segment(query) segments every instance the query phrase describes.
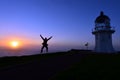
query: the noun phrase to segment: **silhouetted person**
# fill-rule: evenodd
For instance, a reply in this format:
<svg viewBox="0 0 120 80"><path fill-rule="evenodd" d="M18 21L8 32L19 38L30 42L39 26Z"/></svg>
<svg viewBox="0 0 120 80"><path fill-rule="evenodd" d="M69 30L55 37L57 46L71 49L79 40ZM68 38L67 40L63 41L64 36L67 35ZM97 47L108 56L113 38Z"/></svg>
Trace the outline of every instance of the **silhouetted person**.
<svg viewBox="0 0 120 80"><path fill-rule="evenodd" d="M48 43L47 45L48 39L49 41L52 37L52 36L48 38L45 37L44 39L40 34L40 38L41 37L43 41L41 51L42 54L44 48L46 48L46 52L48 52Z"/></svg>

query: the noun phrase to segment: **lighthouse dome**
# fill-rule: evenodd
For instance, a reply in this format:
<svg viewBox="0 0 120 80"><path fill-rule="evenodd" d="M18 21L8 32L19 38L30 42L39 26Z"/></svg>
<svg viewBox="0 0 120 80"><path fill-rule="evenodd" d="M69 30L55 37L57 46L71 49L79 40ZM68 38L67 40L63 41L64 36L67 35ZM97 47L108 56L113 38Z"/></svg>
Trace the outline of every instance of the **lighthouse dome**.
<svg viewBox="0 0 120 80"><path fill-rule="evenodd" d="M110 18L108 16L104 15L104 14L101 10L100 14L101 15L96 18L95 23L103 23L110 22Z"/></svg>

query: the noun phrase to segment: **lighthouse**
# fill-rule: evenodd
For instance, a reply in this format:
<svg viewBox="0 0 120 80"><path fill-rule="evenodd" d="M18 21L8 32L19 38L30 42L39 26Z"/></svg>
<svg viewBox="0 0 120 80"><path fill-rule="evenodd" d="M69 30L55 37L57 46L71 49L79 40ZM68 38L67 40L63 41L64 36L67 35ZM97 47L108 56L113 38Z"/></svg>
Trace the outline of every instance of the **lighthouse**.
<svg viewBox="0 0 120 80"><path fill-rule="evenodd" d="M96 52L105 53L111 53L115 52L112 44L112 34L116 31L111 27L110 22L110 18L108 16L104 15L105 14L101 11L99 16L95 19L95 27L92 32L93 35L95 35L95 47L94 51Z"/></svg>

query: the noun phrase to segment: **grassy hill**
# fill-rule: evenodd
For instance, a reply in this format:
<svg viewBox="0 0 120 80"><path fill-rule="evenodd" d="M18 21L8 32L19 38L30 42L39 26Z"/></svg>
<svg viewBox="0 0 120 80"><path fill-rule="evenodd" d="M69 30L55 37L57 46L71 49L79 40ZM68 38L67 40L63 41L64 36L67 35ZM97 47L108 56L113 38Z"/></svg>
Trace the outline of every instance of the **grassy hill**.
<svg viewBox="0 0 120 80"><path fill-rule="evenodd" d="M0 58L0 79L3 80L9 80L7 79L16 80L54 80L66 80L70 79L75 80L83 80L88 79L97 80L101 80L120 79L119 77L120 69L120 54L115 53L111 54L107 54L95 53L91 51L77 50L73 50L66 52L62 52L47 54L41 54L28 56L14 57L8 57Z"/></svg>

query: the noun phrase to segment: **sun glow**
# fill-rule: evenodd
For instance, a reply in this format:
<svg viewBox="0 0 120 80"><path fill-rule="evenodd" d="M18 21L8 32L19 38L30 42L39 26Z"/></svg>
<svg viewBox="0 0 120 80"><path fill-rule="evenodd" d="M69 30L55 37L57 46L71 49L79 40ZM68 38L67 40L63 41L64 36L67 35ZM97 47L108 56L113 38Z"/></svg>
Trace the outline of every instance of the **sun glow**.
<svg viewBox="0 0 120 80"><path fill-rule="evenodd" d="M18 48L19 46L19 42L17 41L11 41L10 46L13 48Z"/></svg>

